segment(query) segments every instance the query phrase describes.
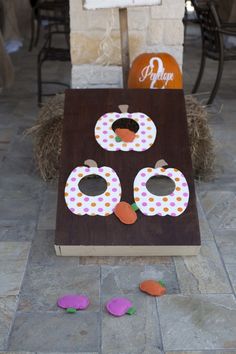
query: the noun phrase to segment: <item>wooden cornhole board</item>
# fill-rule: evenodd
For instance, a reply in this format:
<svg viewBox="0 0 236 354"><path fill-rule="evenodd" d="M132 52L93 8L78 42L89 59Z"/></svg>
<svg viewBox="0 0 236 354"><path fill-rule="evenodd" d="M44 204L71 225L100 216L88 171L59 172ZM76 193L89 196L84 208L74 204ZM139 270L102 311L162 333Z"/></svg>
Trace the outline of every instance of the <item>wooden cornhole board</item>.
<svg viewBox="0 0 236 354"><path fill-rule="evenodd" d="M66 94L61 163L58 193L57 220L55 243L56 254L62 256L138 256L169 255L196 255L200 248L200 236L193 177L188 137L184 97L183 90L159 90L87 89L85 90L67 90ZM121 200L132 204L134 200L133 191L133 183L136 175L144 167L154 167L157 160L163 159L168 162L168 167L178 168L184 175L188 183L190 195L188 206L184 213L177 217L146 216L138 210L138 221L132 225L123 225L114 214L107 216L82 216L74 215L68 208L65 202L64 195L65 184L72 170L78 166L83 166L86 159L93 159L101 166L108 166L114 169L119 177L122 190ZM143 112L151 117L157 128L157 137L153 145L145 152L123 151L112 152L104 150L96 141L94 135L95 124L100 117L106 113L119 111L118 106L122 104L129 104L129 112Z"/></svg>

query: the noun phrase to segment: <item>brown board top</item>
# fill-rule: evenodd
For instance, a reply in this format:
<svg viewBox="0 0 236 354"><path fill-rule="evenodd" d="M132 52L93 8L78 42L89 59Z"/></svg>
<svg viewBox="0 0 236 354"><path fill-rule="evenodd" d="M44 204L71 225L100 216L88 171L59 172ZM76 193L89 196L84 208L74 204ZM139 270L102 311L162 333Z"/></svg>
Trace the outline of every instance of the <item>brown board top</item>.
<svg viewBox="0 0 236 354"><path fill-rule="evenodd" d="M66 90L61 162L58 192L57 220L55 245L92 245L96 246L121 245L135 246L140 245L200 245L200 237L191 160L188 137L184 95L182 90L104 89ZM68 209L64 199L64 189L68 176L75 167L83 166L86 159L92 159L96 161L99 167L106 166L113 168L119 176L122 189L122 195L121 200L132 204L134 200L133 193L133 184L135 176L143 167L153 167L158 159L165 159L168 163L168 167L178 168L184 175L189 185L190 197L188 206L184 213L177 217L146 216L138 211L138 221L132 225L123 225L114 214L106 217L98 216L81 216L75 215ZM94 138L94 128L97 121L104 113L119 112L118 106L122 104L129 104L129 112L143 112L151 118L157 127L157 138L151 148L143 152L114 152L103 150Z"/></svg>

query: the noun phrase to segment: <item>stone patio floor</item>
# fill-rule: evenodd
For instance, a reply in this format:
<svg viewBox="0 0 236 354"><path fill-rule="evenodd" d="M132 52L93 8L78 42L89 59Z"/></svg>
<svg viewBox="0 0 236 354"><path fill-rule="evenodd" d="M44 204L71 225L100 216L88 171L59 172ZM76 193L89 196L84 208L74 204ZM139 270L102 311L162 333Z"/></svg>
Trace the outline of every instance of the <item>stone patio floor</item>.
<svg viewBox="0 0 236 354"><path fill-rule="evenodd" d="M4 353L21 352L73 353L132 354L144 353L150 354L182 352L187 353L236 353L236 194L236 67L234 63L226 63L220 90L215 104L211 111L209 122L214 139L217 157L215 179L209 183L196 182L202 242L201 255L194 257L109 258L59 258L55 256L53 244L55 221L57 189L56 183L46 184L40 179L34 164L31 139L21 134L34 123L37 114L36 97L36 50L29 54L26 49L13 55L16 71L16 81L14 87L0 94L0 153L1 167L0 190L0 350ZM200 44L197 35L192 35L187 38L184 57L184 76L186 92L190 92L199 66ZM56 307L56 301L61 294L79 291L90 295L92 305L85 311L71 316ZM138 310L136 315L117 319L108 315L104 309L104 303L109 297L119 295L130 296ZM169 294L156 300L140 293L137 286L141 280L148 278L165 279ZM207 92L213 84L217 64L209 61L201 92ZM60 66L47 67L47 75L62 76Z"/></svg>

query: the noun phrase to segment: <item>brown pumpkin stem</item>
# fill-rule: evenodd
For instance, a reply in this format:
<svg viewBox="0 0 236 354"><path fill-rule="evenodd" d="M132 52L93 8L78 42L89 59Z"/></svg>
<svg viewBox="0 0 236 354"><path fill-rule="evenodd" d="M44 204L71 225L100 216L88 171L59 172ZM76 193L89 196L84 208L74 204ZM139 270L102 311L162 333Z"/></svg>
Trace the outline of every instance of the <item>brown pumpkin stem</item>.
<svg viewBox="0 0 236 354"><path fill-rule="evenodd" d="M98 167L97 163L95 163L97 162L91 159L89 159L84 161L84 165L90 167Z"/></svg>
<svg viewBox="0 0 236 354"><path fill-rule="evenodd" d="M124 105L120 105L118 106L122 114L123 113L127 113L128 111L129 105L125 104Z"/></svg>
<svg viewBox="0 0 236 354"><path fill-rule="evenodd" d="M163 159L161 159L157 161L155 165L155 168L160 168L168 165L168 163Z"/></svg>

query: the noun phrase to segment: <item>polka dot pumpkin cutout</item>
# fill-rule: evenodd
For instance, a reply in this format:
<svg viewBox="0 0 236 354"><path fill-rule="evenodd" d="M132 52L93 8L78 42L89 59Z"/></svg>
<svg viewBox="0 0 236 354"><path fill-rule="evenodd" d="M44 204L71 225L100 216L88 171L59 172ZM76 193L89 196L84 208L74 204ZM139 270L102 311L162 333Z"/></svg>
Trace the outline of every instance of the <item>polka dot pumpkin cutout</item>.
<svg viewBox="0 0 236 354"><path fill-rule="evenodd" d="M107 113L102 116L98 120L95 127L95 138L99 145L104 149L108 151L133 151L142 152L148 150L154 143L156 138L157 130L155 125L153 121L146 114L138 112L134 113L128 113L128 106L126 105L119 106L121 113L115 112L111 113ZM135 137L122 142L122 134L117 135L113 128L114 123L122 119L122 120L126 119L128 123L128 121L132 120L138 124L138 129L135 133ZM126 131L126 137L127 135L127 129L122 129ZM133 132L130 131L131 136ZM115 130L118 132L118 129Z"/></svg>
<svg viewBox="0 0 236 354"><path fill-rule="evenodd" d="M144 214L148 216L152 216L156 215L163 216L169 215L170 216L176 217L182 214L186 209L188 205L189 199L189 190L187 182L182 172L175 168L170 168L166 169L162 166L163 160L160 160L161 166L158 162L154 168L147 167L140 170L135 178L134 183L134 199L139 210ZM157 196L149 192L146 186L147 181L154 176L164 176L168 177L173 180L175 184L175 188L173 192L169 195L163 196Z"/></svg>
<svg viewBox="0 0 236 354"><path fill-rule="evenodd" d="M65 188L65 201L67 206L72 213L78 215L88 215L93 216L97 215L102 216L107 216L112 214L116 206L120 202L121 194L121 190L120 181L115 171L111 167L78 166L71 172L67 180ZM95 196L89 196L81 192L79 185L81 179L90 175L97 175L103 177L107 183L107 188L105 192L99 195Z"/></svg>

